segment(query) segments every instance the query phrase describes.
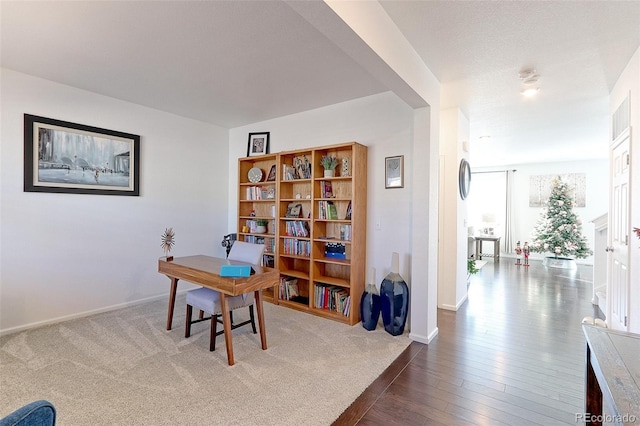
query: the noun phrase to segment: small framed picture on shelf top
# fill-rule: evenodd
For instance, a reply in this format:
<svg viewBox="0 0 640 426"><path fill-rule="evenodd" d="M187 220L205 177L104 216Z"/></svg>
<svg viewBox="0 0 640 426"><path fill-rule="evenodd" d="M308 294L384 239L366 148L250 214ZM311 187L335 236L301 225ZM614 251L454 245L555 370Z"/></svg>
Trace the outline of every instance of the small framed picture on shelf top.
<svg viewBox="0 0 640 426"><path fill-rule="evenodd" d="M248 145L247 150L247 157L263 155L269 153L269 142L270 132L261 132L259 133L249 133Z"/></svg>

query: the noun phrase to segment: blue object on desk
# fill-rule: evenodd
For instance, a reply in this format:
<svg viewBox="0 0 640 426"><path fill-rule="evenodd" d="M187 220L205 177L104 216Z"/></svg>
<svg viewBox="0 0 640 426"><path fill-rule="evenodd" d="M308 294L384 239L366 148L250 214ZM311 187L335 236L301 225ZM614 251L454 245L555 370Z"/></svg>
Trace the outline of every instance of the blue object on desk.
<svg viewBox="0 0 640 426"><path fill-rule="evenodd" d="M221 265L220 276L225 277L249 277L251 274L251 269L252 269L250 265Z"/></svg>

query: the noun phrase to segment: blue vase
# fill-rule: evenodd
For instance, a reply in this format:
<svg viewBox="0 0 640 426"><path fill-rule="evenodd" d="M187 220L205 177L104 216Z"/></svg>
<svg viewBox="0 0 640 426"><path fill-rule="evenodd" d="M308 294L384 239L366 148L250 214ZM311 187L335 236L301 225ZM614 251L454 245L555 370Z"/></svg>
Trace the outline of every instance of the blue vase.
<svg viewBox="0 0 640 426"><path fill-rule="evenodd" d="M398 254L393 252L391 272L383 279L381 286L381 312L385 330L392 335L399 335L403 334L408 313L409 301L409 290L407 285L403 278L398 274Z"/></svg>
<svg viewBox="0 0 640 426"><path fill-rule="evenodd" d="M365 329L370 331L376 329L379 318L381 309L381 299L376 286L373 284L375 281L375 269L372 267L372 279L371 284L368 285L362 295L360 307L360 313L362 324Z"/></svg>

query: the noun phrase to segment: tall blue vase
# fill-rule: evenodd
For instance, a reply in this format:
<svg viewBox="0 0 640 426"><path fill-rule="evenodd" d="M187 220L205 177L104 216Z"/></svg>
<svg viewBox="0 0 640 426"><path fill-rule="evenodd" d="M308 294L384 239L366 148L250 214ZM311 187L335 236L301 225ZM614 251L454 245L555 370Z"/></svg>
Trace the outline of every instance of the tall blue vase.
<svg viewBox="0 0 640 426"><path fill-rule="evenodd" d="M401 335L404 331L405 326L408 313L409 301L409 290L407 284L398 272L399 266L398 253L392 253L392 262L391 271L383 280L381 286L381 312L385 330L392 335Z"/></svg>
<svg viewBox="0 0 640 426"><path fill-rule="evenodd" d="M366 288L362 295L360 307L360 313L362 324L365 329L370 331L375 329L379 319L381 308L381 300L375 282L375 268L371 268L372 277L370 283Z"/></svg>

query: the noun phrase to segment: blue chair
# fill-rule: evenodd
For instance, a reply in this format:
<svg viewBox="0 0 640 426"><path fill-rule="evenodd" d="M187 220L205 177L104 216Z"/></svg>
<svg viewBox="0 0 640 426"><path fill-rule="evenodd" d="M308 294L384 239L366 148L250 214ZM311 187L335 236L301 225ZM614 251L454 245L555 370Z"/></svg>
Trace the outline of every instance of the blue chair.
<svg viewBox="0 0 640 426"><path fill-rule="evenodd" d="M217 332L217 324L222 323L221 316L223 314L221 305L219 292L208 288L203 287L195 290L188 291L186 295L186 303L187 305L185 327L185 338L190 337L191 329L191 325L202 321L211 320L210 339L210 351L214 351L215 347L216 337L224 333L224 331ZM257 333L255 322L253 305L255 300L253 292L226 298L229 311L230 311L231 327L232 330L245 325L252 324L253 334ZM255 244L239 241L235 241L228 255L228 259L244 262L255 265L261 265L264 248L264 244ZM232 311L243 307L249 307L249 311L250 319L246 321L236 324L233 323ZM192 316L193 308L200 309L200 315L198 320L192 320ZM210 313L211 317L203 318L203 312Z"/></svg>
<svg viewBox="0 0 640 426"><path fill-rule="evenodd" d="M0 426L54 426L56 421L56 412L55 408L50 402L43 400L38 400L24 406L13 412L0 420Z"/></svg>

